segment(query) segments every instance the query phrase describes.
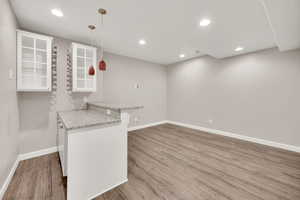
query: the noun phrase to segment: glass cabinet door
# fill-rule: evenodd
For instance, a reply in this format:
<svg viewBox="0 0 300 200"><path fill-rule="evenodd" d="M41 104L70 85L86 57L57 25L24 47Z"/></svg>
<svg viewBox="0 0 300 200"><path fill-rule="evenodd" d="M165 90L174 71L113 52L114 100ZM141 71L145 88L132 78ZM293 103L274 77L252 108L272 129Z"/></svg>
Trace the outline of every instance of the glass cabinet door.
<svg viewBox="0 0 300 200"><path fill-rule="evenodd" d="M18 31L18 79L17 77L18 85L18 91L51 91L51 46L52 38L45 36L27 32L22 31Z"/></svg>
<svg viewBox="0 0 300 200"><path fill-rule="evenodd" d="M96 49L96 48L89 46L88 46L75 43L72 44L73 52L73 92L95 92L96 90L96 76L97 72L95 75L89 75L88 71L89 71L90 66L94 66L96 72Z"/></svg>

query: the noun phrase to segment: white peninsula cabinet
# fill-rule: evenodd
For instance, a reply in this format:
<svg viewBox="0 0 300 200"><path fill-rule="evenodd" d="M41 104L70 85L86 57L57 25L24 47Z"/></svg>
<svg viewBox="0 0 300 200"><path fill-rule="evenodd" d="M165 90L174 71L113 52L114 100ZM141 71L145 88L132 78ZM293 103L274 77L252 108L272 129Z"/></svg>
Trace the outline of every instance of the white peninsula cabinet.
<svg viewBox="0 0 300 200"><path fill-rule="evenodd" d="M96 90L97 71L96 60L96 48L94 47L76 43L72 43L72 67L73 77L72 75L73 83L73 92L95 92ZM95 75L89 75L89 69L92 65L93 66L95 71Z"/></svg>
<svg viewBox="0 0 300 200"><path fill-rule="evenodd" d="M51 83L52 75L51 68L51 61L52 41L52 37L50 37L25 31L17 30L17 91L30 92L47 92L52 90Z"/></svg>
<svg viewBox="0 0 300 200"><path fill-rule="evenodd" d="M135 110L143 108L143 106L135 105L109 103L105 102L88 102L85 109L77 110L62 111L57 113L58 126L57 137L57 142L63 175L67 177L67 200L88 200L93 199L102 194L128 181L128 126L130 119L130 114Z"/></svg>

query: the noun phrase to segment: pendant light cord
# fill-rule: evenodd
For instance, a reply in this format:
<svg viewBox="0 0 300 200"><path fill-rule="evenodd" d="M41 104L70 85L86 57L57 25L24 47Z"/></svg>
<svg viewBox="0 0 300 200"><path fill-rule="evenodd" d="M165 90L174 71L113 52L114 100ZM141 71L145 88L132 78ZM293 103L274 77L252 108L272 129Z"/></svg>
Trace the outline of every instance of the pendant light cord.
<svg viewBox="0 0 300 200"><path fill-rule="evenodd" d="M93 30L91 28L90 30L90 45L94 44L93 43L93 33L92 35Z"/></svg>
<svg viewBox="0 0 300 200"><path fill-rule="evenodd" d="M101 37L101 60L103 60L104 49L103 44L103 33L104 27L103 18L103 14L101 14L101 27L102 29L101 34L102 32Z"/></svg>
<svg viewBox="0 0 300 200"><path fill-rule="evenodd" d="M100 30L101 29L103 29L103 23L104 25L103 20L103 15L102 13L100 17L99 15L98 22L100 26L99 27L101 26L101 28L99 28L99 33L98 31L100 37L99 41L100 40L98 45L100 45L100 55L99 59L100 57L99 61L101 61L103 58L103 51L104 53L103 44L103 37L102 39L103 35L102 32L104 31Z"/></svg>

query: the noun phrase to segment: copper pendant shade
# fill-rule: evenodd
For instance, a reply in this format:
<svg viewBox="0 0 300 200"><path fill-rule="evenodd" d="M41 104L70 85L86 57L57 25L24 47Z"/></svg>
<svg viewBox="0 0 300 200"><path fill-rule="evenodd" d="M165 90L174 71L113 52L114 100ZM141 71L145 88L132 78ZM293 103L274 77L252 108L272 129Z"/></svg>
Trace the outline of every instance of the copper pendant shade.
<svg viewBox="0 0 300 200"><path fill-rule="evenodd" d="M106 62L103 60L102 59L99 63L99 70L102 71L106 71Z"/></svg>
<svg viewBox="0 0 300 200"><path fill-rule="evenodd" d="M95 69L93 65L92 64L89 68L88 73L90 76L94 76L95 74Z"/></svg>

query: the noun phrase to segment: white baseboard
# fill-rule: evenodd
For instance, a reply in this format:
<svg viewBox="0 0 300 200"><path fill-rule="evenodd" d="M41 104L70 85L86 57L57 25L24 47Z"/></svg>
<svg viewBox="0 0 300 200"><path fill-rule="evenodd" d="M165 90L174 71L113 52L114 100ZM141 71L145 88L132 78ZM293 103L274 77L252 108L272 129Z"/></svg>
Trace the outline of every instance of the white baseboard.
<svg viewBox="0 0 300 200"><path fill-rule="evenodd" d="M284 144L266 140L264 139L260 139L242 135L237 134L220 130L219 130L192 125L179 122L171 121L167 121L167 123L185 127L197 130L203 131L209 133L221 135L234 138L252 142L269 146L277 148L283 149L300 153L300 147L291 145Z"/></svg>
<svg viewBox="0 0 300 200"><path fill-rule="evenodd" d="M11 182L12 178L15 173L16 170L19 163L19 159L18 156L12 167L9 174L6 179L1 189L0 190L0 200L2 200L3 197L8 187L10 182Z"/></svg>
<svg viewBox="0 0 300 200"><path fill-rule="evenodd" d="M93 196L89 198L90 200L94 199L102 194L104 194L104 193L109 191L115 188L115 187L119 187L118 186L123 184L129 181L128 180L127 178L126 180L122 181L121 182L114 185L115 186L109 187L109 188L104 190Z"/></svg>
<svg viewBox="0 0 300 200"><path fill-rule="evenodd" d="M185 127L210 133L221 135L234 138L252 142L269 146L277 148L283 149L300 153L300 147L295 146L271 141L263 139L255 138L238 134L225 131L208 128L189 124L174 121L164 120L166 121L162 121L154 123L138 126L130 127L127 131L132 131L150 127L159 125L167 123Z"/></svg>
<svg viewBox="0 0 300 200"><path fill-rule="evenodd" d="M19 159L20 161L25 160L32 158L41 156L56 152L58 151L57 147L55 146L56 147L46 148L48 149L43 149L38 151L22 154L19 155Z"/></svg>
<svg viewBox="0 0 300 200"><path fill-rule="evenodd" d="M160 121L158 122L152 123L144 125L131 127L128 128L128 131L132 131L146 128L159 125L167 123L167 121Z"/></svg>

